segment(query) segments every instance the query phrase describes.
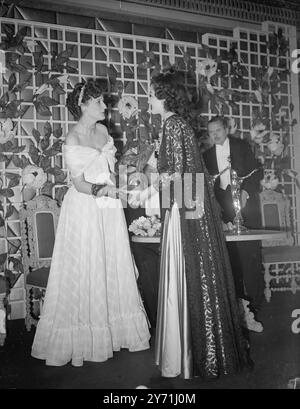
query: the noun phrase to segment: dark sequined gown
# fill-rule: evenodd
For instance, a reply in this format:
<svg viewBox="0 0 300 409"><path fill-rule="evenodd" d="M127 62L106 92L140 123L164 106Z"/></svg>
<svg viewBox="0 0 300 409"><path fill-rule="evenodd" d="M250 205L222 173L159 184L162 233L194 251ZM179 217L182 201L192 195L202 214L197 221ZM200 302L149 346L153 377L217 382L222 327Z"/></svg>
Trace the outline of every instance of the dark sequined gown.
<svg viewBox="0 0 300 409"><path fill-rule="evenodd" d="M167 209L162 208L163 230L161 249L161 260L155 352L156 363L165 377L174 377L180 375L186 379L196 376L207 378L213 378L238 372L249 365L248 344L243 336L240 323L241 319L235 294L234 285L218 205L214 196L212 182L206 169L192 129L179 115L173 115L165 121L158 162L160 193L167 189L168 183L172 185L170 205ZM188 173L195 174L204 172L204 214L196 219L187 219L185 206L180 207L174 197L174 180L169 175L179 174L183 183L183 174Z"/></svg>

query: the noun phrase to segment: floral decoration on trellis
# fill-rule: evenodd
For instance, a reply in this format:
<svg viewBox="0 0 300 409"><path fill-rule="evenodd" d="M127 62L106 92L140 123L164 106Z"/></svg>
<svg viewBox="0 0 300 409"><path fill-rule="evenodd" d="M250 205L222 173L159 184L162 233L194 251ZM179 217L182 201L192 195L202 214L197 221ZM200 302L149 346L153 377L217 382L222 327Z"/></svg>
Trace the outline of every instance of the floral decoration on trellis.
<svg viewBox="0 0 300 409"><path fill-rule="evenodd" d="M149 158L155 149L156 143L158 139L161 124L157 116L152 115L145 109L139 112L138 105L138 101L133 97L129 95L123 94L123 87L119 80L118 91L119 99L118 106L118 110L120 114L120 123L122 131L126 133L126 143L123 148L121 157L119 161L118 165L124 165L128 167L129 174L133 171L142 172ZM141 132L141 125L143 125L144 133Z"/></svg>
<svg viewBox="0 0 300 409"><path fill-rule="evenodd" d="M52 116L51 108L59 104L56 98L65 93L63 85L68 83L68 73L77 73L77 69L73 67L70 58L72 51L71 47L59 53L51 51L50 67L46 59L45 50L38 47L38 41L26 40L27 27L25 26L15 33L15 25L5 24L3 28L5 36L0 44L0 52L5 53L5 73L1 74L3 79L0 101L0 161L5 163L4 179L0 178L0 227L2 231L2 237L5 236L5 223L15 210L13 203L14 187L23 184L23 201L29 200L39 193L52 196L54 186L56 199L61 202L67 189L65 172L51 160L61 153L62 141L62 128L53 129L47 119ZM43 136L37 129L31 129L34 140L30 140L26 145L20 144L17 133L17 119L23 117L29 107L28 102L32 103L37 113L45 118L44 132ZM22 263L15 257L8 257L8 253L1 253L0 258L0 269L8 281L10 288L23 271ZM23 104L24 100L22 95L32 83L33 75L38 86L33 95L31 101L26 100L27 104ZM11 162L14 166L13 170L8 172L8 167ZM31 56L31 62L24 56Z"/></svg>
<svg viewBox="0 0 300 409"><path fill-rule="evenodd" d="M285 62L281 59L278 67L266 66L256 68L256 74L253 80L256 90L247 92L238 90L239 86L243 87L246 73L246 69L238 59L238 55L236 51L236 44L233 42L227 56L230 68L229 73L225 75L222 69L221 56L215 61L209 57L201 63L198 69L198 73L200 77L200 95L210 102L211 111L217 114L228 116L230 113L235 114L238 109L238 102L252 102L259 105L259 109L253 112L252 125L250 131L250 142L257 157L265 169L265 177L262 181L262 187L266 189L275 189L284 191L284 185L279 182L285 175L289 176L300 189L300 184L295 171L290 169L289 142L290 129L297 124L296 119L292 119L286 110L280 110L283 104L280 95L280 84L285 75L291 75ZM277 33L270 34L269 39L266 44L270 53L285 57L288 51L288 43L280 29ZM289 109L290 114L293 114L294 107L291 103ZM216 90L219 77L221 81L221 88ZM271 113L268 109L271 104ZM237 131L236 136L240 136Z"/></svg>
<svg viewBox="0 0 300 409"><path fill-rule="evenodd" d="M278 67L270 66L257 67L253 80L255 91L243 91L247 73L247 69L241 60L239 61L236 42L232 42L230 49L222 56L212 57L210 48L206 45L201 45L207 56L194 67L188 52L184 52L182 57L175 65L171 65L168 59L164 59L164 65L160 65L155 54L148 51L144 51L144 60L138 67L150 70L151 76L173 69L181 71L186 77L193 78L197 77L198 83L197 95L189 89L190 109L190 121L196 132L204 149L210 144L202 130L206 127L207 119L201 115L204 110L229 117L229 133L239 138L238 128L233 117L238 111L240 103L253 103L260 106L253 113L252 123L249 132L249 141L257 158L265 169L265 177L262 181L262 188L267 189L274 189L284 191L284 185L280 183L284 176L290 177L300 189L300 185L296 172L292 169L290 164L289 145L290 129L296 125L297 121L291 118L294 108L292 103L289 107L289 113L285 110L280 110L283 104L280 95L280 85L285 75L290 75L285 62L280 58ZM126 132L128 144L124 147L122 160L131 162L137 159L143 151L138 149L138 142L135 138L139 123L135 114L130 118L125 119L126 126L121 127ZM279 28L277 33L270 34L266 45L270 53L279 56L286 56L288 52L288 42ZM150 116L149 112L141 112L141 118L145 126L149 123ZM224 59L229 64L229 70L224 69ZM148 128L150 134L154 130ZM271 104L271 113L269 108Z"/></svg>

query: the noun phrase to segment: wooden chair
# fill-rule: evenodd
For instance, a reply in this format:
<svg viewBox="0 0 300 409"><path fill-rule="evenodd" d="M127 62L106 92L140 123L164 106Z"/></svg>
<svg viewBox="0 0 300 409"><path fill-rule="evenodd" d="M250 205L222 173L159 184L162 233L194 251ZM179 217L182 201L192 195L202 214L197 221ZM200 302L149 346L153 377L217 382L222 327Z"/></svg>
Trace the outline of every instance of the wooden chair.
<svg viewBox="0 0 300 409"><path fill-rule="evenodd" d="M262 222L263 228L267 229L282 230L286 232L285 238L274 240L262 240L262 257L264 268L265 292L265 299L269 302L271 298L272 292L281 291L291 291L294 295L300 288L300 246L294 244L294 239L292 233L290 214L290 204L289 199L282 194L271 190L264 190L260 195Z"/></svg>
<svg viewBox="0 0 300 409"><path fill-rule="evenodd" d="M26 295L26 309L25 324L28 331L30 331L32 325L36 325L42 308L44 296L47 284L51 261L55 238L56 229L59 215L59 208L56 201L46 196L40 195L24 204L20 211L20 215L22 238L22 253L24 268L24 272Z"/></svg>

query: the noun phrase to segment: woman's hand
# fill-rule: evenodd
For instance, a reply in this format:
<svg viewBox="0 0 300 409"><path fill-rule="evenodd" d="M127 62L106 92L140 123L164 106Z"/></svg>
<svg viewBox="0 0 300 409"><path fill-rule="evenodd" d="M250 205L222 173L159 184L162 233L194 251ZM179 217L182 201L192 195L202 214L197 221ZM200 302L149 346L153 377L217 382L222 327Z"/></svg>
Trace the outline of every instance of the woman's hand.
<svg viewBox="0 0 300 409"><path fill-rule="evenodd" d="M112 198L117 199L119 198L119 189L114 186L108 186L107 189L107 196Z"/></svg>
<svg viewBox="0 0 300 409"><path fill-rule="evenodd" d="M137 190L135 190L130 192L130 194L128 202L130 206L135 208L141 206L143 206L145 202L148 198L149 194L149 189L147 188L141 191Z"/></svg>
<svg viewBox="0 0 300 409"><path fill-rule="evenodd" d="M139 190L135 190L128 192L129 194L128 203L132 208L136 208L140 207L141 203L140 204L140 199L141 191Z"/></svg>
<svg viewBox="0 0 300 409"><path fill-rule="evenodd" d="M118 190L115 186L107 185L106 185L97 192L97 197L110 197L116 199L118 198Z"/></svg>
<svg viewBox="0 0 300 409"><path fill-rule="evenodd" d="M101 197L106 196L108 191L108 186L106 185L103 187L99 190L98 190L96 198L97 196L97 198Z"/></svg>

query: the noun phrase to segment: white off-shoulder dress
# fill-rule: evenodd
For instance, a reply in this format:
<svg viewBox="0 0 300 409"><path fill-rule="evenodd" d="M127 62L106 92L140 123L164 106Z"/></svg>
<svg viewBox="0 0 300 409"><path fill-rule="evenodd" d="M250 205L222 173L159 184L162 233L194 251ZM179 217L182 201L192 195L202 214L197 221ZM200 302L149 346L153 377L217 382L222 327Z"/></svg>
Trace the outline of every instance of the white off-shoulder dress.
<svg viewBox="0 0 300 409"><path fill-rule="evenodd" d="M46 361L46 365L61 366L71 361L74 366L82 366L84 361L102 362L113 356L113 351L118 351L122 348L126 348L130 351L139 351L149 348L150 335L147 318L136 283L138 273L131 253L125 217L120 200L106 197L95 199L90 195L80 193L72 185L64 198L61 209L49 277L42 314L38 323L32 349L32 356ZM92 183L111 183L110 175L115 163L115 148L111 137L101 151L89 147L65 145L63 150L66 162L72 176L76 177L83 173L86 180Z"/></svg>

